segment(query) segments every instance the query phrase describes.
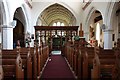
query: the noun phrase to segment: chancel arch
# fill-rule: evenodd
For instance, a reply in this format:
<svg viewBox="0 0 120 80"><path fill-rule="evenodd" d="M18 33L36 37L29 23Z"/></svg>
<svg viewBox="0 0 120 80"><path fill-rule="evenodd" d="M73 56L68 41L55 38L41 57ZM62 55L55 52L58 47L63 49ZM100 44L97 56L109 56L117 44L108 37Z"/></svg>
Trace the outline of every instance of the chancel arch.
<svg viewBox="0 0 120 80"><path fill-rule="evenodd" d="M76 19L72 12L70 11L65 7L57 3L56 3L52 5L51 5L45 9L43 11L39 16L37 20L37 24L35 25L38 25L38 23L42 23L42 25L48 26L48 25L50 26L54 23L52 22L59 21L61 22L62 21L66 26L73 25L76 23Z"/></svg>
<svg viewBox="0 0 120 80"><path fill-rule="evenodd" d="M73 13L70 10L63 6L64 5L58 4L58 3L53 4L44 9L43 12L42 11L37 20L37 22L36 25L38 25L38 26L42 26L43 28L44 26L55 26L57 28L57 25L58 27L66 27L67 28L66 26L74 26L74 24L76 24L76 19ZM58 29L57 30L49 30L48 32L47 30L43 31L41 30L40 33L42 33L42 36L39 38L39 41L41 41L41 42L53 42L53 43L50 43L51 45L53 45L53 48L55 46L56 47L56 46L62 47L62 45L65 42L65 35L67 38L66 38L67 41L68 37L70 37L70 39L72 39L72 36L74 32L73 33L71 32L71 34L68 34L71 35L71 36L66 36L66 34L68 35L67 33L69 33L69 30L67 31L67 30L61 30L61 29L60 30ZM56 43L54 43L55 41ZM56 43L58 43L58 45ZM53 44L56 44L56 45ZM43 33L45 33L43 34ZM45 34L47 34L45 35ZM50 35L50 34L52 34ZM55 49L55 48L54 49ZM58 48L57 49L58 49Z"/></svg>

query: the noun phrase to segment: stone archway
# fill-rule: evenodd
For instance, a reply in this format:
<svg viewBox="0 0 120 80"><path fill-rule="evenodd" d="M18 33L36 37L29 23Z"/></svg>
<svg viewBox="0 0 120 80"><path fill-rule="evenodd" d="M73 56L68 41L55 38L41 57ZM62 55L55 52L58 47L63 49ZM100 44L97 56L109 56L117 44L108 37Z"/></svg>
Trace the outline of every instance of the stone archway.
<svg viewBox="0 0 120 80"><path fill-rule="evenodd" d="M13 30L13 47L15 48L17 40L20 40L20 45L21 47L25 47L25 29L26 31L25 24L26 26L25 16L23 12L21 7L19 8L17 8L14 14L14 20L16 21L16 25L14 29Z"/></svg>
<svg viewBox="0 0 120 80"><path fill-rule="evenodd" d="M92 12L90 16L88 22L88 26L87 24L88 28L89 32L88 30L89 34L89 37L88 35L89 39L89 43L93 46L94 46L94 41L97 40L98 40L98 45L102 47L103 47L104 40L104 36L103 32L101 28L101 26L103 23L103 19L102 15L100 11L96 10L93 8L95 10L92 10Z"/></svg>
<svg viewBox="0 0 120 80"><path fill-rule="evenodd" d="M76 17L72 11L73 10L71 10L67 7L64 5L57 3L53 4L52 4L45 8L41 13L39 11L40 15L39 13L36 23L37 22L36 26L37 25L41 26L39 24L40 22L42 26L52 26L53 23L57 21L61 21L60 22L62 21L65 25L66 26L70 26L75 25L77 21L76 22Z"/></svg>
<svg viewBox="0 0 120 80"><path fill-rule="evenodd" d="M111 13L109 13L110 15L109 20L110 18L110 22L108 23L113 31L113 41L116 42L119 37L120 39L120 2L115 2L114 5L110 5L114 8L108 10L111 10Z"/></svg>

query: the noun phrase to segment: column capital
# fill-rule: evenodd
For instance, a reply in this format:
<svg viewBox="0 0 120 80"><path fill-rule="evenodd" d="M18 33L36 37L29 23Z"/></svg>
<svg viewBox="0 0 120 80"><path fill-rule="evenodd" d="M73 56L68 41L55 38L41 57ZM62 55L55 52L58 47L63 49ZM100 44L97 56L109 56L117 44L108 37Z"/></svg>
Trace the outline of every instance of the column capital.
<svg viewBox="0 0 120 80"><path fill-rule="evenodd" d="M8 25L0 25L2 28L14 28L14 26Z"/></svg>

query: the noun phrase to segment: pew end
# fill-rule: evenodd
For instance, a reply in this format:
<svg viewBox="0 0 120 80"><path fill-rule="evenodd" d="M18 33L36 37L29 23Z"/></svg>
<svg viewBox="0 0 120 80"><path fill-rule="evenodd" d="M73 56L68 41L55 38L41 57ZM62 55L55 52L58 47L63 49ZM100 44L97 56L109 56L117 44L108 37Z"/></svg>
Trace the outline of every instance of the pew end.
<svg viewBox="0 0 120 80"><path fill-rule="evenodd" d="M1 64L0 67L0 80L2 80L4 75L3 72L3 68Z"/></svg>
<svg viewBox="0 0 120 80"><path fill-rule="evenodd" d="M22 69L22 60L20 56L20 54L17 55L16 64L16 79L22 79L23 80L24 78L24 69Z"/></svg>
<svg viewBox="0 0 120 80"><path fill-rule="evenodd" d="M99 80L100 76L100 63L99 58L97 54L95 54L95 58L93 60L93 69L91 71L91 77L92 79L96 79Z"/></svg>

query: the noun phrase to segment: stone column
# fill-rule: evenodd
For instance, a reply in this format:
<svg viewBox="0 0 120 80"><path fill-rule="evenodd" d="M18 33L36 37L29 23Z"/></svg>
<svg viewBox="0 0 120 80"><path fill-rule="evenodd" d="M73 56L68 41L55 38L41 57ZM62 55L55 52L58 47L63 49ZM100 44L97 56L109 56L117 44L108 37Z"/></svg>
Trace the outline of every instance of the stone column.
<svg viewBox="0 0 120 80"><path fill-rule="evenodd" d="M3 49L7 49L12 50L13 48L13 27L8 25L3 25L2 28L2 39L3 45Z"/></svg>
<svg viewBox="0 0 120 80"><path fill-rule="evenodd" d="M104 33L104 49L112 49L113 45L112 37L113 31L114 30L105 30Z"/></svg>

